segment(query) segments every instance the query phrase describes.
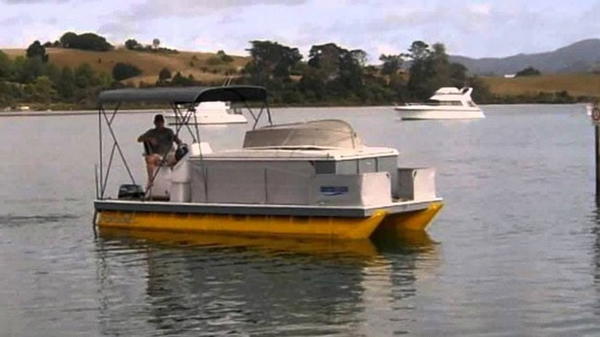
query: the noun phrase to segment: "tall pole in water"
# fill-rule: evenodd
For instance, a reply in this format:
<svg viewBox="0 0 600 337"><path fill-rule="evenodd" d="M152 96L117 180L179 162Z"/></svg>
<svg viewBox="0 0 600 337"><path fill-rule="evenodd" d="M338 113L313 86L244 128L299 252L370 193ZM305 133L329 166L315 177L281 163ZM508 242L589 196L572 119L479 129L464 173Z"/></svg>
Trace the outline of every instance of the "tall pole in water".
<svg viewBox="0 0 600 337"><path fill-rule="evenodd" d="M591 114L592 120L594 124L595 136L595 167L596 173L595 171L596 189L596 200L600 202L600 108L596 102L591 109Z"/></svg>
<svg viewBox="0 0 600 337"><path fill-rule="evenodd" d="M600 126L597 122L594 127L595 129L595 155L596 175L595 173L596 179L596 197L597 201L600 201L600 130Z"/></svg>

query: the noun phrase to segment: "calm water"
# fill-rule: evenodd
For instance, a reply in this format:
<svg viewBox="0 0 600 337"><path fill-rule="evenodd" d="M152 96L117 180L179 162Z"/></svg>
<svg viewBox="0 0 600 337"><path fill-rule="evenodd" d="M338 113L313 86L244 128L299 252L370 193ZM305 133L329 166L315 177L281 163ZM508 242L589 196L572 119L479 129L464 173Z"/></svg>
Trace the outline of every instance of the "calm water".
<svg viewBox="0 0 600 337"><path fill-rule="evenodd" d="M96 116L0 118L0 289L0 336L176 336L243 335L299 336L303 335L380 336L403 334L422 336L600 336L600 220L593 194L593 131L581 106L484 106L488 118L480 121L399 122L388 109L293 109L273 110L276 122L343 117L353 124L367 144L394 146L401 152L401 165L430 165L438 168L438 193L446 198L446 206L425 236L397 238L394 242L366 241L346 243L151 234L103 232L95 239L91 227L94 182L93 168L97 155ZM118 134L137 176L143 181L141 150L133 139L151 125L151 115L120 115ZM212 128L203 133L216 149L240 145L243 127ZM112 184L113 191L127 176L119 169Z"/></svg>

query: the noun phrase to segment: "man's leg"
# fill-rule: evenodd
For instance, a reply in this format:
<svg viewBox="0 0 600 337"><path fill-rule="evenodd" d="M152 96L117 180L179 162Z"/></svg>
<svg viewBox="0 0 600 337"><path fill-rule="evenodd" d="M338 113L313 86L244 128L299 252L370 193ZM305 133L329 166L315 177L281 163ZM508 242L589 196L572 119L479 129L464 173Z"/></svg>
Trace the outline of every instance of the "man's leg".
<svg viewBox="0 0 600 337"><path fill-rule="evenodd" d="M148 177L146 189L148 189L151 187L152 181L151 181L154 176L156 169L160 166L161 158L158 154L152 154L145 156L145 157L147 169L147 175Z"/></svg>

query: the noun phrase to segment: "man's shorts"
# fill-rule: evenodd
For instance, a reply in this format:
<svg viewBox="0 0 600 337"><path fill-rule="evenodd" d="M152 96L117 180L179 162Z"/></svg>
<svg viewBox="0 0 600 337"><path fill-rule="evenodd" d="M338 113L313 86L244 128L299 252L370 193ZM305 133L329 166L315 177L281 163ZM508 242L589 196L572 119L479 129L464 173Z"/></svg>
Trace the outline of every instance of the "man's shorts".
<svg viewBox="0 0 600 337"><path fill-rule="evenodd" d="M175 151L171 151L164 157L156 153L149 155L152 156L157 156L161 162L162 163L169 165L171 165L177 162L176 158L175 157Z"/></svg>

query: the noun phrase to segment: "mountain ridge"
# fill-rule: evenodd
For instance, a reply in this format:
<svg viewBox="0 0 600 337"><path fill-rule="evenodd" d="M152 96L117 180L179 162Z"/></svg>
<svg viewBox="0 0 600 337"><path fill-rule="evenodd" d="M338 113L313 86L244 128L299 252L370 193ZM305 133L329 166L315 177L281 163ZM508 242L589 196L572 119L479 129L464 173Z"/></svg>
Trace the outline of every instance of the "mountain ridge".
<svg viewBox="0 0 600 337"><path fill-rule="evenodd" d="M531 66L539 70L543 73L570 73L587 72L600 70L600 39L596 38L584 39L552 51L528 54L521 53L506 57L496 57L474 58L458 55L451 55L449 58L451 62L461 63L468 68L471 73L478 75L496 75L513 74L527 67Z"/></svg>

